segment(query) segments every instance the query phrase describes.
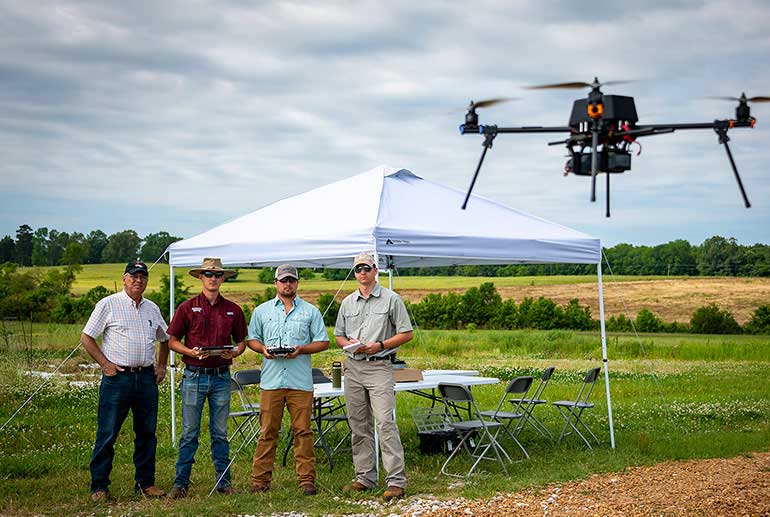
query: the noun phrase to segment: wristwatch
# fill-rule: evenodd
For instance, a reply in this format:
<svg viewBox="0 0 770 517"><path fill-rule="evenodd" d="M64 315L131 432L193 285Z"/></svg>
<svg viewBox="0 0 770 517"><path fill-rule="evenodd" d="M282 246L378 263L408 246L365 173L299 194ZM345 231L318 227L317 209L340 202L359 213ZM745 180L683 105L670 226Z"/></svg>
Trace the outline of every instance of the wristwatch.
<svg viewBox="0 0 770 517"><path fill-rule="evenodd" d="M381 348L381 351L384 351L385 349L384 342L381 340L379 341L378 342Z"/></svg>

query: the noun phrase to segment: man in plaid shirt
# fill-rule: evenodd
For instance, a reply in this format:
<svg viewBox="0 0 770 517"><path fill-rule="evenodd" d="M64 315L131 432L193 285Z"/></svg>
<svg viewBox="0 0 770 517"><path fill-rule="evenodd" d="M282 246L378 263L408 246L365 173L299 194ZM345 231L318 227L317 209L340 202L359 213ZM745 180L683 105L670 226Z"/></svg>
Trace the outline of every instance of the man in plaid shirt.
<svg viewBox="0 0 770 517"><path fill-rule="evenodd" d="M157 305L142 297L148 282L148 268L142 261L132 261L127 264L123 277L123 290L100 300L96 305L82 333L81 342L93 359L100 365L103 374L100 387L96 438L90 463L91 479L91 501L102 502L109 500L109 480L114 454L114 444L130 409L133 414L135 482L135 490L148 497L161 497L165 493L155 486L156 433L158 401L158 383L164 379L169 352L167 326ZM157 360L155 356L155 340L161 342ZM98 346L95 339L102 335L102 347Z"/></svg>

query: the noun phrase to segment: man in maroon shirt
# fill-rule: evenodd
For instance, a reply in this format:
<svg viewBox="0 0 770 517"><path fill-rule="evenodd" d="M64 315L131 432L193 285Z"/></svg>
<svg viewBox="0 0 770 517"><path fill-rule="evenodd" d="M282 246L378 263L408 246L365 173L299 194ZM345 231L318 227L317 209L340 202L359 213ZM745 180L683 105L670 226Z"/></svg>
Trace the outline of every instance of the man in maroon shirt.
<svg viewBox="0 0 770 517"><path fill-rule="evenodd" d="M191 470L198 444L203 406L208 398L210 417L209 426L211 441L211 452L217 479L221 479L216 488L219 493L228 495L235 492L230 483L229 460L229 444L227 438L227 422L230 404L230 367L233 358L244 352L247 329L244 314L239 306L221 296L220 287L226 278L235 275L235 271L224 269L219 258L205 258L201 267L189 271L190 275L200 279L202 284L202 293L178 306L168 330L170 349L182 355L185 367L181 389L182 400L183 428L179 446L179 456L176 466L176 477L169 497L176 499L186 497L190 481Z"/></svg>

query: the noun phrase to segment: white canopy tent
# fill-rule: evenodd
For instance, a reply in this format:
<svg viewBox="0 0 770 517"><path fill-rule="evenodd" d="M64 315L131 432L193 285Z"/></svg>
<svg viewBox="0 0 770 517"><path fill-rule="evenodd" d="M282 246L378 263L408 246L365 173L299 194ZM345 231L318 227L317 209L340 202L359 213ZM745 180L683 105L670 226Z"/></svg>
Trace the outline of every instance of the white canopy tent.
<svg viewBox="0 0 770 517"><path fill-rule="evenodd" d="M422 179L406 169L383 166L279 201L190 238L173 243L168 249L171 275L174 267L198 267L204 257L218 257L229 266L274 266L287 262L300 267L351 267L352 258L363 250L374 253L381 270L394 268L484 264L583 263L597 264L602 345L611 442L614 449L614 434L608 374L601 267L601 245L599 239L475 195L471 199L466 210L461 210L464 192ZM172 413L174 409L173 372L172 368ZM174 298L172 281L171 310L173 315ZM175 424L172 418L172 438L175 442Z"/></svg>

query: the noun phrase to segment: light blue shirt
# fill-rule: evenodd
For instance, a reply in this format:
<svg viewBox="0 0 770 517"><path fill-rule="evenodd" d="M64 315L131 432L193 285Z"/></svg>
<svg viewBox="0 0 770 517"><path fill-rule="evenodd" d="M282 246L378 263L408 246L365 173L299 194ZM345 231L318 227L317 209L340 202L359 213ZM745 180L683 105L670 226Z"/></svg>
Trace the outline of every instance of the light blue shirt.
<svg viewBox="0 0 770 517"><path fill-rule="evenodd" d="M248 339L256 339L268 347L285 346L303 346L312 342L329 340L321 313L316 307L296 296L293 301L293 308L286 314L283 302L278 297L263 303L254 309L248 328ZM260 390L292 389L307 391L313 391L311 356L307 354L302 354L293 359L276 358L272 359L263 358L261 375Z"/></svg>

